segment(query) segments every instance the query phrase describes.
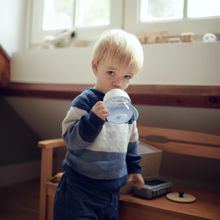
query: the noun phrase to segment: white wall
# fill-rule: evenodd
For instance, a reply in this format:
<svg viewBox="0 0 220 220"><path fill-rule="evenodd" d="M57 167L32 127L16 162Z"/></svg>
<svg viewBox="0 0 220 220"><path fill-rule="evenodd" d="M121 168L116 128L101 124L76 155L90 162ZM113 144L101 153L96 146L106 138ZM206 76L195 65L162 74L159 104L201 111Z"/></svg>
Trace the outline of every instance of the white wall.
<svg viewBox="0 0 220 220"><path fill-rule="evenodd" d="M0 0L0 43L5 50L8 54L10 57L14 51L19 51L23 49L24 49L25 45L26 29L25 31L27 19L26 18L26 11L27 1L30 1L28 0Z"/></svg>

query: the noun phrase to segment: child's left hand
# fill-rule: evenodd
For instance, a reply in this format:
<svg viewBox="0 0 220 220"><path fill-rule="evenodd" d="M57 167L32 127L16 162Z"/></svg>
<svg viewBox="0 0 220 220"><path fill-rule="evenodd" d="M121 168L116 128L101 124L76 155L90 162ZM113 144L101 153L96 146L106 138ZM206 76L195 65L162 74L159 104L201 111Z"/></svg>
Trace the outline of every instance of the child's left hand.
<svg viewBox="0 0 220 220"><path fill-rule="evenodd" d="M108 115L109 115L108 110L105 105L104 102L100 101L98 101L92 108L93 113L97 115L97 116L103 120L105 120Z"/></svg>
<svg viewBox="0 0 220 220"><path fill-rule="evenodd" d="M144 180L141 174L139 173L135 173L133 174L129 174L128 177L128 182L131 182L132 180L132 185L137 186L137 189L141 189L142 188L144 184Z"/></svg>

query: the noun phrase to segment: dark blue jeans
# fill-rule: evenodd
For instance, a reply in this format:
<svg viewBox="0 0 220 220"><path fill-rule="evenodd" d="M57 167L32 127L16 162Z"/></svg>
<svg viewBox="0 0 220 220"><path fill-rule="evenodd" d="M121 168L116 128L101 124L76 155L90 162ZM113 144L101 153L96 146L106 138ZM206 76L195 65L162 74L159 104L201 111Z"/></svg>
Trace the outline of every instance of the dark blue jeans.
<svg viewBox="0 0 220 220"><path fill-rule="evenodd" d="M91 189L88 185L80 183L72 179L65 173L64 173L58 185L56 192L54 201L53 220L118 220L118 209L120 193L120 189L114 192L108 191L103 192L98 189Z"/></svg>

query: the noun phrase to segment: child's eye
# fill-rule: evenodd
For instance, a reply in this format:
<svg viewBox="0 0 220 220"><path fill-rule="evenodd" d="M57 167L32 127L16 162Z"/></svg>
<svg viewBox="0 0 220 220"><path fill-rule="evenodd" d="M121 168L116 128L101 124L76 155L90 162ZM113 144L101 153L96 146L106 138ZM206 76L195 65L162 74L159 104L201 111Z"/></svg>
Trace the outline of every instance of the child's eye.
<svg viewBox="0 0 220 220"><path fill-rule="evenodd" d="M124 78L127 79L131 79L131 76L127 75L125 75Z"/></svg>
<svg viewBox="0 0 220 220"><path fill-rule="evenodd" d="M109 76L110 75L114 75L115 73L112 71L108 71Z"/></svg>

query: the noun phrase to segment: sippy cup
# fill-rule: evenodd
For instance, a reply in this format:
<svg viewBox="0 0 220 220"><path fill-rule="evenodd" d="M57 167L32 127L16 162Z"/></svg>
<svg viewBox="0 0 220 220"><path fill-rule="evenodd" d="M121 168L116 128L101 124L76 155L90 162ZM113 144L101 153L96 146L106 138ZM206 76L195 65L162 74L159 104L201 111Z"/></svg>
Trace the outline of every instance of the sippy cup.
<svg viewBox="0 0 220 220"><path fill-rule="evenodd" d="M109 117L108 115L107 119L110 123L114 123L119 124L124 123L130 120L133 114L135 121L138 117L138 111L132 106L130 98L126 92L120 89L113 89L109 91L108 91L104 97L104 100L103 100L109 112Z"/></svg>

